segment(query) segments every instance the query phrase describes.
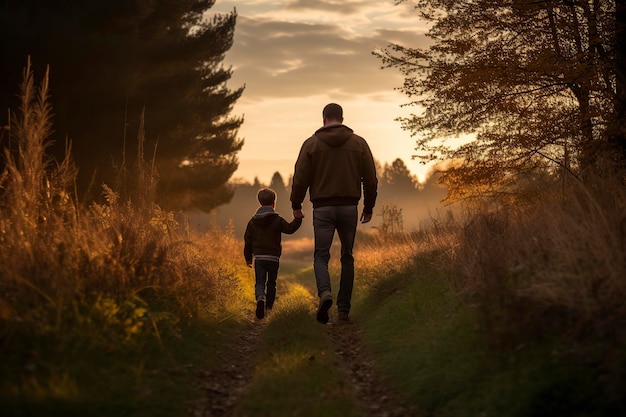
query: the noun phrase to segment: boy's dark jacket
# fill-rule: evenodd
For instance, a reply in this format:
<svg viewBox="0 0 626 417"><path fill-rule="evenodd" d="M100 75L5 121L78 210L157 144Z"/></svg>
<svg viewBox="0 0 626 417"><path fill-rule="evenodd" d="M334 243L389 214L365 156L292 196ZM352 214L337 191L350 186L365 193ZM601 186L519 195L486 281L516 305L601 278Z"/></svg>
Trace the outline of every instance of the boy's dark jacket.
<svg viewBox="0 0 626 417"><path fill-rule="evenodd" d="M248 264L252 264L253 256L264 255L274 256L278 258L282 254L281 233L292 234L300 228L303 219L296 218L290 223L284 219L269 206L261 206L248 223L244 236L244 253L245 259Z"/></svg>

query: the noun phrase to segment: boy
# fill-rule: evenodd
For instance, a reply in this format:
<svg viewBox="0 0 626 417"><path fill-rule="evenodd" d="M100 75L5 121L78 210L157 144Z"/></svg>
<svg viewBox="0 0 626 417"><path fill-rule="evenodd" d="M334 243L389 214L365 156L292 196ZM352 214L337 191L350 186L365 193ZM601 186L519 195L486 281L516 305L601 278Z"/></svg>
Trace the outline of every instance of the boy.
<svg viewBox="0 0 626 417"><path fill-rule="evenodd" d="M281 233L292 234L300 228L302 222L302 218L295 218L290 224L275 212L276 193L268 188L258 190L257 198L261 206L248 223L244 236L244 256L248 267L252 268L254 259L254 265L256 281L255 285L256 309L256 318L261 319L265 317L265 308L272 309L276 294L276 282L278 273L280 256L282 251L281 240Z"/></svg>

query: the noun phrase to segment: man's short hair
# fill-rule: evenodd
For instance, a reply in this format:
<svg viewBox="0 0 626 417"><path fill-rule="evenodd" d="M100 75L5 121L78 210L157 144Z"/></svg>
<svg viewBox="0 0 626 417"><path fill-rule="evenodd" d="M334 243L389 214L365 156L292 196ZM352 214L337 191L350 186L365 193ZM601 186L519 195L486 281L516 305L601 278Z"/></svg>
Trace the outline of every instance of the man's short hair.
<svg viewBox="0 0 626 417"><path fill-rule="evenodd" d="M322 114L325 119L337 121L343 121L343 110L341 106L335 103L330 103L325 106L323 110Z"/></svg>
<svg viewBox="0 0 626 417"><path fill-rule="evenodd" d="M276 198L276 194L273 190L268 188L263 188L265 189L260 189L257 194L257 198L260 204L264 206L272 205L275 202Z"/></svg>

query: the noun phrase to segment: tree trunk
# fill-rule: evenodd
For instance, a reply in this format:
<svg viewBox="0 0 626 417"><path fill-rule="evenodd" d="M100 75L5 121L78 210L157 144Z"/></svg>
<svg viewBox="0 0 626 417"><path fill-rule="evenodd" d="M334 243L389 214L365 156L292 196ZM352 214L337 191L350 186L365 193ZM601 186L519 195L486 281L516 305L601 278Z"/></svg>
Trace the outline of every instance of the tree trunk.
<svg viewBox="0 0 626 417"><path fill-rule="evenodd" d="M578 102L579 112L579 127L580 131L579 154L579 162L581 175L596 163L597 157L597 145L595 142L593 132L593 123L591 117L591 107L590 103L591 97L591 82L590 75L587 74L569 86ZM572 27L576 50L579 57L585 57L585 60L589 59L589 51L584 51L580 25L577 13L576 6L572 5L570 8L573 27Z"/></svg>
<svg viewBox="0 0 626 417"><path fill-rule="evenodd" d="M616 0L615 4L616 8L616 21L615 40L616 50L615 63L616 85L616 97L615 102L614 115L608 127L608 140L610 145L616 152L617 163L622 169L626 168L626 75L624 69L626 62L626 42L624 42L624 36L626 36L626 0Z"/></svg>

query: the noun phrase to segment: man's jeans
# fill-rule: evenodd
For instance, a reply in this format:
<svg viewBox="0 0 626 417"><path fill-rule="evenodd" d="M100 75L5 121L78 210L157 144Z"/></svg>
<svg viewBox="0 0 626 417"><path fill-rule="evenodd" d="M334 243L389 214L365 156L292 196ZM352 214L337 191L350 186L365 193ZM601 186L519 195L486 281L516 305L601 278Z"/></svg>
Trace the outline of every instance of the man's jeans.
<svg viewBox="0 0 626 417"><path fill-rule="evenodd" d="M330 250L336 229L341 243L341 269L340 286L337 298L337 306L339 311L350 312L354 275L354 267L353 248L355 239L358 217L357 205L347 206L326 206L313 209L313 221L315 242L314 259L314 269L319 297L325 291L331 291L331 285L328 267L330 256Z"/></svg>
<svg viewBox="0 0 626 417"><path fill-rule="evenodd" d="M259 260L255 259L254 264L255 276L256 280L255 287L255 296L257 300L260 295L266 295L266 306L271 309L275 301L276 291L276 284L279 267L279 262L264 260Z"/></svg>

